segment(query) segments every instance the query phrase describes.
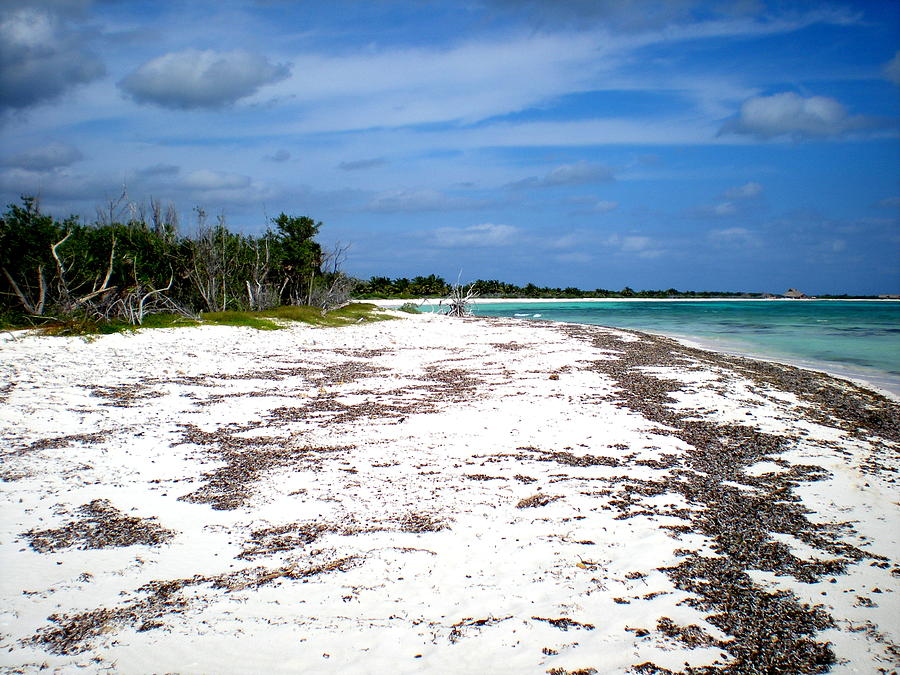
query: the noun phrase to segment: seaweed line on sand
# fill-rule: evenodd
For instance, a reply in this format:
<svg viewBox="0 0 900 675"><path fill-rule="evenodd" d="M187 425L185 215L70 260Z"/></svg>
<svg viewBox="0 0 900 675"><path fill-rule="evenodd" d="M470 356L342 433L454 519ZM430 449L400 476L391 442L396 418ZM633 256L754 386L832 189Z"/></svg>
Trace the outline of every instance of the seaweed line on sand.
<svg viewBox="0 0 900 675"><path fill-rule="evenodd" d="M38 645L54 654L75 654L89 650L91 640L130 625L140 632L162 627L164 616L185 611L192 605L182 592L186 588L204 585L230 593L256 588L280 579L303 580L325 573L340 572L350 569L358 560L358 556L347 556L305 566L295 562L273 569L258 567L215 576L198 575L190 578L162 581L153 581L137 590L146 596L114 608L101 608L79 613L50 615L49 620L57 625L44 628L22 643Z"/></svg>
<svg viewBox="0 0 900 675"><path fill-rule="evenodd" d="M620 405L637 412L689 446L679 464L671 467L663 478L652 480L617 479L628 498L617 501L624 518L649 512L646 508L636 513L629 510L640 498L676 493L694 507L672 514L689 521L685 526L668 526L674 537L682 531L702 533L712 541L715 558L684 549L682 563L662 569L678 588L691 594L690 604L707 613L707 620L731 637L718 645L733 657L727 664L684 669L690 675L721 673L820 673L829 670L836 657L830 645L816 640L816 633L835 624L823 607L804 604L791 591L768 591L752 580L748 570L766 570L807 582L844 572L849 564L871 559L882 567L886 558L841 541L840 534L851 529L844 523L814 523L791 490L802 482L826 479L829 473L818 467L788 465L788 471L751 476L744 469L765 459L787 464L777 456L798 439L763 433L750 426L699 421L671 407L676 401L670 394L682 388L678 382L647 374L644 369L694 362L739 373L760 385L793 392L809 405L810 417L818 423L869 436L869 442L896 441L900 432L895 404L860 388L845 391L843 384L826 376L698 351L664 338L640 334L623 349L619 337L602 330L566 324L557 330L604 350L619 352L619 358L592 362L590 369L614 379ZM787 546L771 537L772 533L790 534L823 554L824 559L806 560L793 554ZM693 631L667 620L657 627L663 634L689 636ZM663 673L671 672L648 662L632 667L638 673Z"/></svg>

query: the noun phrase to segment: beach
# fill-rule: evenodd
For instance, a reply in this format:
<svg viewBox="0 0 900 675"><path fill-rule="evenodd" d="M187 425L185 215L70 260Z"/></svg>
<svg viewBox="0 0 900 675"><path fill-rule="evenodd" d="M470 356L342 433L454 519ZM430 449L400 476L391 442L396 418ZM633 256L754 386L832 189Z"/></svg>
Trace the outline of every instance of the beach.
<svg viewBox="0 0 900 675"><path fill-rule="evenodd" d="M394 320L329 329L294 324L275 332L223 326L151 330L86 338L4 333L0 338L0 435L3 455L0 530L0 672L337 673L890 673L900 668L900 547L898 495L900 412L897 401L822 373L698 349L663 337L596 326L396 312Z"/></svg>

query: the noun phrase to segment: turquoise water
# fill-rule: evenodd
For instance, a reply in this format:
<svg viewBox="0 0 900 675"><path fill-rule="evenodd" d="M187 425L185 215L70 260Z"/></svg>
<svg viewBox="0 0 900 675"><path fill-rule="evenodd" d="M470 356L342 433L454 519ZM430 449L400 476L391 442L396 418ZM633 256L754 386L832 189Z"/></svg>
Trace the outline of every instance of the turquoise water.
<svg viewBox="0 0 900 675"><path fill-rule="evenodd" d="M541 319L635 329L694 340L705 346L725 351L786 361L868 381L900 394L900 302L888 301L869 302L849 301L642 301L491 304L485 299L474 308L475 315Z"/></svg>

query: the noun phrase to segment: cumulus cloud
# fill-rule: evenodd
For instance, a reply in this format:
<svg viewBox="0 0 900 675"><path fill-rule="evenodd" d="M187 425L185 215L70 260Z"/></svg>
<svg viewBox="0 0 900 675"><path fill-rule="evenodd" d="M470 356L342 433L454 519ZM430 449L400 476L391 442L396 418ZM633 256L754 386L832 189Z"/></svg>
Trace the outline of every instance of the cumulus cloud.
<svg viewBox="0 0 900 675"><path fill-rule="evenodd" d="M350 171L361 170L380 167L386 165L387 161L383 158L379 157L377 158L363 159L351 161L344 161L339 164L338 168L345 171Z"/></svg>
<svg viewBox="0 0 900 675"><path fill-rule="evenodd" d="M753 136L762 139L789 136L796 138L819 138L836 136L871 126L872 122L863 116L851 116L843 105L835 99L821 96L803 97L791 91L767 96L754 97L744 102L737 117L729 121L721 128L720 133L730 133Z"/></svg>
<svg viewBox="0 0 900 675"><path fill-rule="evenodd" d="M392 212L406 212L473 209L485 206L485 202L459 197L452 197L436 190L424 189L413 191L400 190L382 193L374 197L365 207L366 211L387 213Z"/></svg>
<svg viewBox="0 0 900 675"><path fill-rule="evenodd" d="M519 189L524 188L540 188L614 181L614 176L612 170L604 165L582 160L573 164L562 165L555 168L543 176L537 177L531 177L509 184L508 187Z"/></svg>
<svg viewBox="0 0 900 675"><path fill-rule="evenodd" d="M82 154L76 147L63 143L55 142L16 154L3 163L7 165L33 171L45 171L68 166L83 158Z"/></svg>
<svg viewBox="0 0 900 675"><path fill-rule="evenodd" d="M900 51L898 51L892 59L882 67L882 72L884 77L896 85L900 85Z"/></svg>
<svg viewBox="0 0 900 675"><path fill-rule="evenodd" d="M22 109L57 98L70 89L97 79L105 73L105 67L98 57L86 47L90 41L61 17L52 4L11 7L5 4L0 11L0 110Z"/></svg>
<svg viewBox="0 0 900 675"><path fill-rule="evenodd" d="M763 191L763 186L759 183L751 181L740 186L733 187L727 190L724 194L726 198L731 200L750 199L760 196Z"/></svg>
<svg viewBox="0 0 900 675"><path fill-rule="evenodd" d="M437 245L444 247L478 247L501 246L512 243L519 233L519 229L508 225L486 223L462 228L446 227L436 229L435 234Z"/></svg>
<svg viewBox="0 0 900 675"><path fill-rule="evenodd" d="M184 51L168 53L146 62L119 83L119 87L139 103L149 103L168 108L185 110L203 108L212 109L224 107L255 93L263 86L283 80L289 75L290 69L286 64L272 64L264 56L244 51L219 52L208 50L189 49Z"/></svg>

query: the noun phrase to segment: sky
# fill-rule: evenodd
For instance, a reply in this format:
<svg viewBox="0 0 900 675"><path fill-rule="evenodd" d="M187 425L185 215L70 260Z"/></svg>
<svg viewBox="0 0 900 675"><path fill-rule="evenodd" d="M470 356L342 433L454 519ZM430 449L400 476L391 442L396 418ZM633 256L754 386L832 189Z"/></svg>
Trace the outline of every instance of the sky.
<svg viewBox="0 0 900 675"><path fill-rule="evenodd" d="M196 227L195 206L248 234L260 234L280 212L324 222L319 239L327 248L348 247L344 271L357 277L439 275L451 281L482 278L562 287L702 290L870 294L900 293L900 2L628 0L192 0L183 2L110 0L0 0L0 196L7 205L37 194L44 211L60 217L75 214L90 222L126 189L129 201L174 203L184 234Z"/></svg>

